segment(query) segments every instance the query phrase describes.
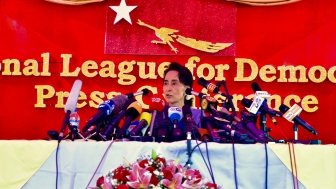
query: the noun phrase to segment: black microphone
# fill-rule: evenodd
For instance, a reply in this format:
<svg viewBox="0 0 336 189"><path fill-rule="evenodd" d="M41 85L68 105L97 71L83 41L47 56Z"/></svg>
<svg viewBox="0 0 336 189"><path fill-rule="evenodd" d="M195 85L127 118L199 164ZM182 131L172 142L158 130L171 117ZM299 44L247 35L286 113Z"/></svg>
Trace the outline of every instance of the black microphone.
<svg viewBox="0 0 336 189"><path fill-rule="evenodd" d="M138 92L132 93L130 93L126 94L127 98L126 102L123 105L118 112L116 110L116 117L113 117L113 120L108 124L107 128L104 132L103 136L106 138L110 136L112 133L114 129L118 129L116 127L117 125L125 115L126 109L128 109L129 105L133 103L135 101L134 97L140 95L145 95L149 94L149 89L145 88ZM126 132L126 131L127 130L123 131Z"/></svg>
<svg viewBox="0 0 336 189"><path fill-rule="evenodd" d="M125 112L125 120L118 134L118 137L125 137L127 135L126 131L127 131L129 126L130 126L131 121L135 119L137 117L142 113L142 108L140 103L136 101L132 102L134 103L131 103Z"/></svg>
<svg viewBox="0 0 336 189"><path fill-rule="evenodd" d="M255 82L254 81L251 85L251 87L255 93L257 91L262 91L261 87Z"/></svg>
<svg viewBox="0 0 336 189"><path fill-rule="evenodd" d="M243 127L244 127L247 132L248 136L252 139L257 142L263 143L266 142L266 137L264 132L256 127L255 120L256 119L254 114L252 114L246 111L243 111L241 112L242 116L242 121L241 123Z"/></svg>
<svg viewBox="0 0 336 189"><path fill-rule="evenodd" d="M305 128L308 131L315 135L317 135L318 134L314 128L309 124L302 119L301 119L298 115L293 118L294 123L298 124ZM289 107L283 104L281 105L280 105L279 109L282 113L286 113L289 109Z"/></svg>
<svg viewBox="0 0 336 189"><path fill-rule="evenodd" d="M253 82L251 85L252 90L256 93L258 91L262 91L261 87L257 84L259 83ZM273 115L269 114L268 114L271 119L272 122L276 125L277 125L277 121ZM267 104L267 100L265 99L263 103L264 103L265 106L269 106Z"/></svg>
<svg viewBox="0 0 336 189"><path fill-rule="evenodd" d="M122 108L126 102L127 100L127 96L123 95L118 95L113 98L102 103L98 106L98 112L90 118L82 129L82 132L86 132L92 125L95 125L100 121L113 113L113 112L118 113Z"/></svg>
<svg viewBox="0 0 336 189"><path fill-rule="evenodd" d="M199 77L198 84L200 85L207 89L209 91L213 93L220 94L222 96L227 97L227 95L221 92L218 86L214 84L209 82L202 77L200 79Z"/></svg>
<svg viewBox="0 0 336 189"><path fill-rule="evenodd" d="M228 120L228 122L232 122L235 118L240 119L234 116L232 116L227 110L226 112L223 108L219 111L216 109L218 104L218 102L214 97L206 95L207 94L196 92L189 88L186 89L186 94L190 95L194 95L200 98L201 100L201 108L207 112L209 112L215 117L222 118Z"/></svg>
<svg viewBox="0 0 336 189"><path fill-rule="evenodd" d="M205 128L208 132L210 136L211 141L216 142L220 142L221 140L220 136L213 130L213 126L215 126L214 119L211 117L203 117L201 120L201 124L203 128Z"/></svg>
<svg viewBox="0 0 336 189"><path fill-rule="evenodd" d="M282 113L277 111L270 108L266 105L263 103L260 107L258 111L258 112L271 115L272 116L281 117L282 115ZM241 104L245 107L250 108L253 102L253 101L249 99L244 98L241 100Z"/></svg>
<svg viewBox="0 0 336 189"><path fill-rule="evenodd" d="M134 127L130 132L130 136L138 136L141 130L146 127L149 126L150 123L152 118L152 114L148 112L142 112L139 119L140 120L137 126Z"/></svg>
<svg viewBox="0 0 336 189"><path fill-rule="evenodd" d="M146 95L151 91L149 89L145 88L141 90L141 91L133 93L129 93L125 95L130 99L136 97L134 96L142 95Z"/></svg>
<svg viewBox="0 0 336 189"><path fill-rule="evenodd" d="M116 113L117 114L110 119L112 119L110 123L108 125L104 132L103 137L107 139L108 138L110 137L112 133L116 133L115 132L118 128L119 130L118 125L121 120L122 120L125 115L125 113L127 109L131 103L135 102L135 99L133 98L128 99L128 97L126 101L123 105L120 111Z"/></svg>

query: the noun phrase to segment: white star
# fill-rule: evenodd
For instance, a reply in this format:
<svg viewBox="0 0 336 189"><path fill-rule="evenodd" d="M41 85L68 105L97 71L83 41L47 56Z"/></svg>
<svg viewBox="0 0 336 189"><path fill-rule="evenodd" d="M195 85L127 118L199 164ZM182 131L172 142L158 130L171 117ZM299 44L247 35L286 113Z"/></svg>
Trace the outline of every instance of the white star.
<svg viewBox="0 0 336 189"><path fill-rule="evenodd" d="M127 6L125 2L125 0L121 0L120 5L118 6L108 6L117 13L117 15L114 21L114 25L115 24L121 20L122 19L124 19L131 24L132 24L130 17L130 12L136 8L138 6Z"/></svg>

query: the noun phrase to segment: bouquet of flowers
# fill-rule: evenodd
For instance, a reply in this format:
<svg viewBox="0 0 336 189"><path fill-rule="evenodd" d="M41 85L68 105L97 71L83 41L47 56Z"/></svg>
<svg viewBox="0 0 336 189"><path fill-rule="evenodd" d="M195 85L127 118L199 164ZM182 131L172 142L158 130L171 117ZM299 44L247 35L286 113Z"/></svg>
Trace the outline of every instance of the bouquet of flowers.
<svg viewBox="0 0 336 189"><path fill-rule="evenodd" d="M105 176L101 176L97 181L97 187L101 189L170 189L218 189L217 185L213 183L205 181L202 176L198 170L184 168L181 164L176 164L174 160L168 160L158 155L154 150L150 156L139 157L135 163L129 163L126 165L120 166L113 170L108 172Z"/></svg>

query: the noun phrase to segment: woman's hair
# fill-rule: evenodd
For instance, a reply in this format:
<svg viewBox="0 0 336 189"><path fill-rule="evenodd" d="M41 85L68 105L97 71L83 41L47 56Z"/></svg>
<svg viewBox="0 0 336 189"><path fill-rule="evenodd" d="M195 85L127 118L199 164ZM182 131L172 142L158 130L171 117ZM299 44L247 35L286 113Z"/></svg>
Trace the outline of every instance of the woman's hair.
<svg viewBox="0 0 336 189"><path fill-rule="evenodd" d="M191 89L193 85L193 78L192 74L189 69L176 62L172 62L164 72L164 79L169 71L177 71L178 73L178 77L180 82L185 85L190 87ZM189 100L185 99L185 104L191 106L192 104L192 100Z"/></svg>

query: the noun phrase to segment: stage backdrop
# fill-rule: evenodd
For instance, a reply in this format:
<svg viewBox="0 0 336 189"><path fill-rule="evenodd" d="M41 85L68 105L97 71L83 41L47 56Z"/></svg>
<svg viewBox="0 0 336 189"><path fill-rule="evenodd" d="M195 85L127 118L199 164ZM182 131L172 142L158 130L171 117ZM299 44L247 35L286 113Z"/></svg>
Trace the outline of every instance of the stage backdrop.
<svg viewBox="0 0 336 189"><path fill-rule="evenodd" d="M303 127L299 127L299 139L307 140L320 139L324 143L336 143L335 131L333 123L336 91L335 83L336 37L336 2L332 0L317 1L313 0L302 0L291 4L272 6L249 6L223 0L154 1L130 0L112 0L77 6L57 4L41 0L20 1L16 0L2 0L0 4L0 108L0 139L40 139L47 138L47 130L59 130L64 116L64 103L75 79L81 79L83 83L78 108L82 126L96 111L97 105L116 94L134 92L146 87L150 88L153 92L161 94L162 75L166 62L177 61L187 66L193 73L196 81L201 77L213 82L225 80L239 113L242 109L239 99L254 93L251 87L252 82L256 82L271 95L270 106L276 109L282 104L290 106L296 103L303 108L300 117L312 125L319 134L315 136L307 131ZM292 123L279 117L277 126L268 120L267 125L271 130L270 135L276 139L293 139ZM202 87L195 83L194 91L201 91Z"/></svg>

